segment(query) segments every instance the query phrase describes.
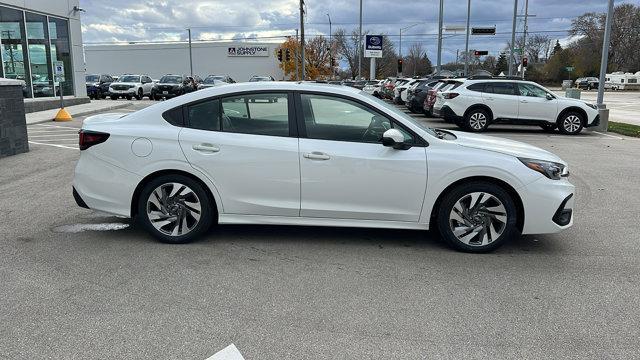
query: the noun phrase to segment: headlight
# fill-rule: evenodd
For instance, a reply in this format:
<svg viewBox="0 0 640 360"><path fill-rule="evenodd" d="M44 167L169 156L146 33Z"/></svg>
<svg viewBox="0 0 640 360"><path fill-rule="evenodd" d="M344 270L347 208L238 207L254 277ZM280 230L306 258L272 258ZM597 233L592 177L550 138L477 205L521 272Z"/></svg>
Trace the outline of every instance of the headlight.
<svg viewBox="0 0 640 360"><path fill-rule="evenodd" d="M554 162L539 160L524 158L518 158L525 166L544 175L550 179L559 180L563 177L569 177L569 172L568 167L562 164Z"/></svg>
<svg viewBox="0 0 640 360"><path fill-rule="evenodd" d="M598 108L596 107L598 106L593 104L587 103L586 104L587 106L591 108L597 110Z"/></svg>
<svg viewBox="0 0 640 360"><path fill-rule="evenodd" d="M135 88L135 85L129 85L129 88Z"/></svg>

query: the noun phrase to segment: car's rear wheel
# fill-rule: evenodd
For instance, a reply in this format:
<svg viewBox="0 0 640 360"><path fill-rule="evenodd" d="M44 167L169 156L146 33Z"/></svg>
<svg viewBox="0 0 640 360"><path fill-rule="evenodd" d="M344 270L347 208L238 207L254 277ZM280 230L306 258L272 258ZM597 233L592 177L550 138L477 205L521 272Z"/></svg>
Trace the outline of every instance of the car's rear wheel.
<svg viewBox="0 0 640 360"><path fill-rule="evenodd" d="M139 197L137 218L148 231L161 242L176 244L191 242L204 233L210 228L214 218L214 204L201 184L191 178L181 175L165 175L154 179L145 185Z"/></svg>
<svg viewBox="0 0 640 360"><path fill-rule="evenodd" d="M568 112L561 117L558 121L557 125L559 130L562 134L569 135L577 135L582 131L584 122L583 116L579 113L575 112Z"/></svg>
<svg viewBox="0 0 640 360"><path fill-rule="evenodd" d="M466 115L464 119L463 128L466 130L473 132L483 132L488 128L490 119L488 112L483 109L471 109Z"/></svg>
<svg viewBox="0 0 640 360"><path fill-rule="evenodd" d="M511 195L501 187L491 183L479 181L461 185L448 192L442 200L437 216L437 222L440 233L449 244L456 249L468 252L486 252L495 249L517 233L517 210Z"/></svg>
<svg viewBox="0 0 640 360"><path fill-rule="evenodd" d="M116 100L119 98L116 96L110 96L110 99L112 100Z"/></svg>

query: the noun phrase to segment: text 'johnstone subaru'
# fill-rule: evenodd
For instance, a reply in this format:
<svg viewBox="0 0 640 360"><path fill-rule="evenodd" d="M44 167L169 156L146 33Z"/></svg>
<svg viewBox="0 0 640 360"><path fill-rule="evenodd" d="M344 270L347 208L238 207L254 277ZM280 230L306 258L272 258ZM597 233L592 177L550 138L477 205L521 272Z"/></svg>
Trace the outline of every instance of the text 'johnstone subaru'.
<svg viewBox="0 0 640 360"><path fill-rule="evenodd" d="M262 82L221 86L187 94L126 115L114 114L97 115L86 119L80 133L81 156L75 170L74 197L80 206L136 219L159 240L171 243L188 242L205 233L212 224L273 224L423 229L436 228L452 247L465 251L478 252L492 250L517 234L556 233L573 224L574 187L568 180L569 171L566 163L550 152L519 142L473 134L430 129L385 102L353 88L304 83Z"/></svg>

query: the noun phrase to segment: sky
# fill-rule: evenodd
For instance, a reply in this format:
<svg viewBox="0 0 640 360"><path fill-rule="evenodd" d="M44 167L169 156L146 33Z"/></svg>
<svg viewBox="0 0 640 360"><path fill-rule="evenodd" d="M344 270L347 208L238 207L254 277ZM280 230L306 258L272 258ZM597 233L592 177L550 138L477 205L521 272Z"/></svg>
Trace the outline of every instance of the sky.
<svg viewBox="0 0 640 360"><path fill-rule="evenodd" d="M82 14L83 38L86 45L105 43L130 42L183 41L187 39L187 28L191 28L193 40L213 40L220 41L245 39L272 42L282 42L285 36L295 35L295 29L299 28L299 0L80 0L81 7L87 11ZM412 44L421 43L432 61L436 60L439 0L410 0L400 1L378 0L363 0L363 32L368 31L372 34L386 34L385 41L392 41L398 49L400 28L410 27L402 32L402 48L405 55ZM570 40L567 33L573 18L587 12L606 12L607 0L529 0L529 18L528 29L531 34L545 34L564 43ZM469 49L484 50L497 56L511 38L512 21L514 5L514 0L471 0L471 27L496 26L496 36L471 36ZM358 28L359 16L359 0L306 0L305 32L307 37L329 34L328 13L331 18L333 31L341 27L349 32ZM444 0L444 27L465 27L468 2L463 0ZM457 50L464 51L465 37L463 32L446 33L443 45L443 62L455 61ZM640 6L640 0L617 0L615 4L630 3ZM524 15L525 0L518 0L518 13ZM516 31L524 30L523 17L519 17Z"/></svg>

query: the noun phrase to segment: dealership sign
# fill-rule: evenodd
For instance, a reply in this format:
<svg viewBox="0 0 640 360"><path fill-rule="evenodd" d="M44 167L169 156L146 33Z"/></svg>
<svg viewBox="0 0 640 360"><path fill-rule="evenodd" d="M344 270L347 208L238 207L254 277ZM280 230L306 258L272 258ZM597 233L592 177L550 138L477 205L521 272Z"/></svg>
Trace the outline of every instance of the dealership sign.
<svg viewBox="0 0 640 360"><path fill-rule="evenodd" d="M228 47L228 57L265 57L269 56L269 50L268 46L239 46L235 47Z"/></svg>
<svg viewBox="0 0 640 360"><path fill-rule="evenodd" d="M381 35L365 35L365 44L364 55L365 57L382 58L383 36Z"/></svg>

